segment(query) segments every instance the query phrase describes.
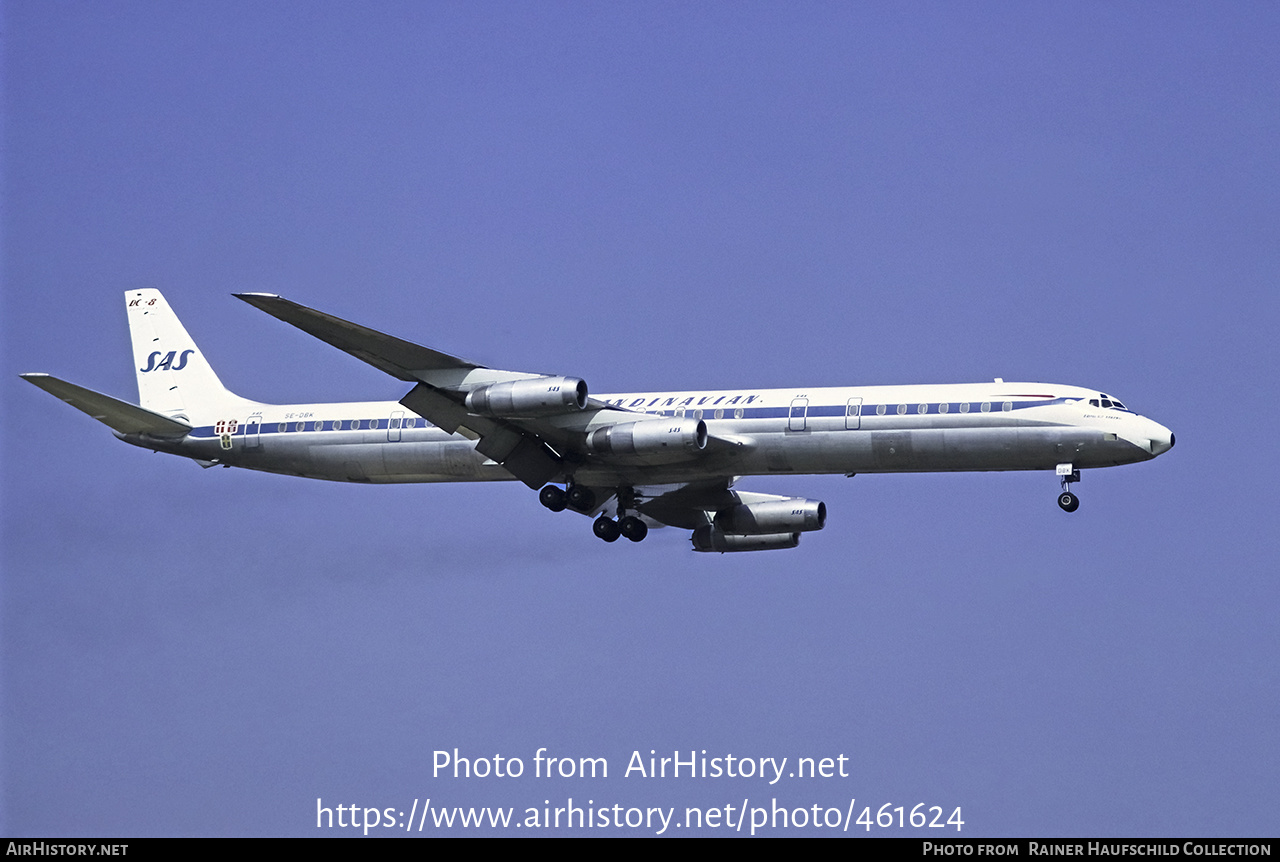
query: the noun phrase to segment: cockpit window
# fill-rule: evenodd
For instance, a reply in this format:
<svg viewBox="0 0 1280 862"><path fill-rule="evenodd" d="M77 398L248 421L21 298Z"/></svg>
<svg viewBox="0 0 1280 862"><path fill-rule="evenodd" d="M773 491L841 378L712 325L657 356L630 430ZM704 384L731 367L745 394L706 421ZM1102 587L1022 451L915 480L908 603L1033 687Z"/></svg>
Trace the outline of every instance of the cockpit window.
<svg viewBox="0 0 1280 862"><path fill-rule="evenodd" d="M1100 394L1100 399L1090 399L1088 403L1092 406L1097 407L1117 409L1131 412L1123 403L1104 394Z"/></svg>

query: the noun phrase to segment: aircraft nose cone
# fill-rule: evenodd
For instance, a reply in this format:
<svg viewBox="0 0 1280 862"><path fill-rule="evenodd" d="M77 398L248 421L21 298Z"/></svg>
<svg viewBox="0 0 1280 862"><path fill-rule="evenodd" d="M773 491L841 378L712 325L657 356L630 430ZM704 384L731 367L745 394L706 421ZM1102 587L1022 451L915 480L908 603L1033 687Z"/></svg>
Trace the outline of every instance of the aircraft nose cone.
<svg viewBox="0 0 1280 862"><path fill-rule="evenodd" d="M1175 435L1170 431L1162 426L1156 425L1158 431L1151 436L1151 451L1153 455L1160 455L1174 447L1175 441Z"/></svg>

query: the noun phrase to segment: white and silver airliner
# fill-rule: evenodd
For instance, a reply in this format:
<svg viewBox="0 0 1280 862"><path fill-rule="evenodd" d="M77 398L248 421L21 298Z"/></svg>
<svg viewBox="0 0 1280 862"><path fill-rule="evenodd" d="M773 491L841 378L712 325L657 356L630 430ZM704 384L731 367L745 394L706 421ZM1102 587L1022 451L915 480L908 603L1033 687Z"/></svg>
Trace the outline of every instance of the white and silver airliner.
<svg viewBox="0 0 1280 862"><path fill-rule="evenodd" d="M830 388L662 392L590 395L583 379L492 369L355 324L266 293L236 294L240 299L412 385L401 401L273 405L246 400L228 391L157 289L126 292L140 407L41 373L22 377L109 426L117 437L136 446L187 457L204 466L224 465L332 481L402 483L518 480L536 491L546 509L595 515L594 534L607 542L644 539L652 525L690 530L696 551L728 552L796 547L802 532L823 529L827 509L821 501L733 490L738 478L752 475L1024 470L1054 471L1062 486L1057 504L1070 513L1080 504L1070 487L1084 469L1147 461L1174 447L1174 434L1101 391L1055 384L1006 382Z"/></svg>

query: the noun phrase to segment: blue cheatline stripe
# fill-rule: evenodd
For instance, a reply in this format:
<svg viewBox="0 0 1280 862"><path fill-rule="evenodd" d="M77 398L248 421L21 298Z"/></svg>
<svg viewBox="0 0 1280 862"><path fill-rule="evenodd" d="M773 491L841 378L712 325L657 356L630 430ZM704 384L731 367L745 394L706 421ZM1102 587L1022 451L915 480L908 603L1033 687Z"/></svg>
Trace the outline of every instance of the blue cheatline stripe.
<svg viewBox="0 0 1280 862"><path fill-rule="evenodd" d="M901 402L885 404L884 418L925 415L946 415L950 416L981 415L980 401L964 402L928 402L924 414L918 412L920 402L908 402L906 414L898 414L897 409ZM702 418L713 420L714 409L723 409L725 419L779 419L791 417L791 407L726 407L722 408L685 408L686 417L691 418L695 409L702 409ZM389 430L389 419L341 419L342 431ZM809 418L846 416L847 404L831 405L810 405L804 415ZM259 434L282 433L297 433L297 421L262 423L257 430ZM1057 398L1043 401L1014 401L1010 410L1015 410L1059 404L1078 399ZM214 425L194 427L188 436L198 438L217 438ZM880 404L862 403L861 418L882 418L876 411ZM990 401L991 409L987 415L1004 412L1003 401ZM301 421L302 431L309 433L318 433L314 427L316 420ZM242 421L232 434L233 438L246 435L246 426ZM321 431L331 433L333 420L323 420ZM969 414L960 413L959 406L964 403L971 405ZM944 403L948 405L948 413L941 414L938 407ZM360 429L349 428L351 421L360 421ZM739 418L735 413L740 409L743 415ZM796 412L796 418L803 414Z"/></svg>

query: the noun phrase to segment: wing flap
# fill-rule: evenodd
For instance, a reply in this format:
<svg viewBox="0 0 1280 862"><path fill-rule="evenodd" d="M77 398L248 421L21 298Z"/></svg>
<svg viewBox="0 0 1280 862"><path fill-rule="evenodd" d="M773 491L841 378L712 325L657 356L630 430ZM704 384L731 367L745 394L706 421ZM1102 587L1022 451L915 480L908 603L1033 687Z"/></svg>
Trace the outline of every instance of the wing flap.
<svg viewBox="0 0 1280 862"><path fill-rule="evenodd" d="M20 375L26 380L122 434L181 438L191 431L190 425L107 395L73 384L47 374L31 373Z"/></svg>
<svg viewBox="0 0 1280 862"><path fill-rule="evenodd" d="M519 480L534 489L540 488L561 471L562 462L540 437L525 431L512 423L471 413L454 397L424 383L418 383L399 403L449 433L462 433L469 437L479 437L475 450L501 465Z"/></svg>
<svg viewBox="0 0 1280 862"><path fill-rule="evenodd" d="M671 488L637 489L646 499L638 505L639 512L659 522L674 527L692 530L711 523L715 512L732 504L736 498L730 490L731 480L727 478L688 483Z"/></svg>

